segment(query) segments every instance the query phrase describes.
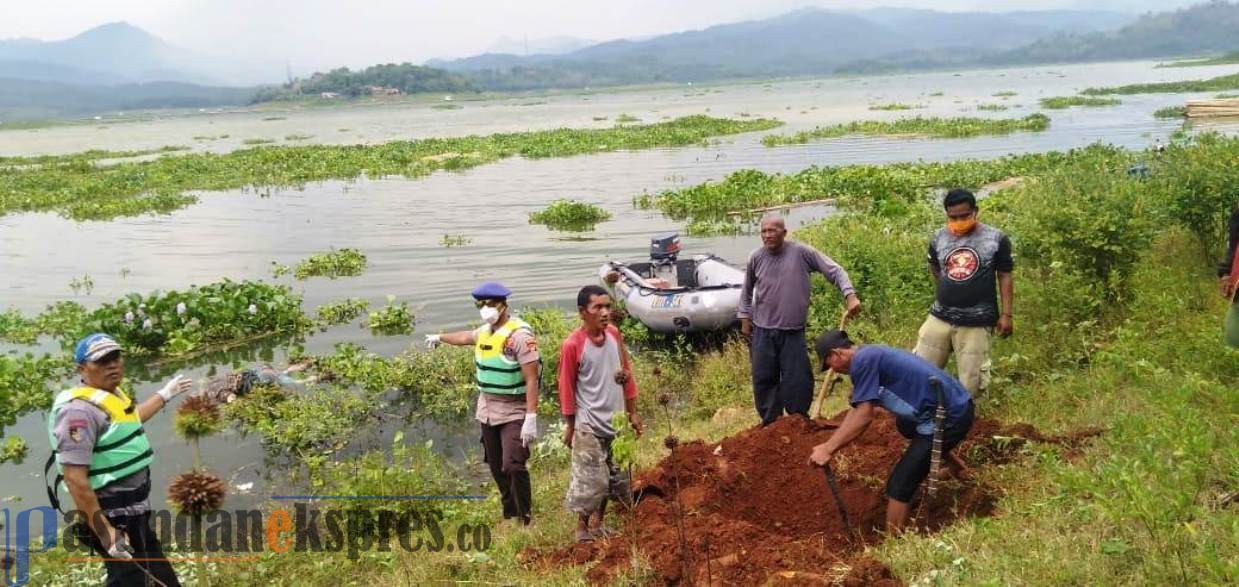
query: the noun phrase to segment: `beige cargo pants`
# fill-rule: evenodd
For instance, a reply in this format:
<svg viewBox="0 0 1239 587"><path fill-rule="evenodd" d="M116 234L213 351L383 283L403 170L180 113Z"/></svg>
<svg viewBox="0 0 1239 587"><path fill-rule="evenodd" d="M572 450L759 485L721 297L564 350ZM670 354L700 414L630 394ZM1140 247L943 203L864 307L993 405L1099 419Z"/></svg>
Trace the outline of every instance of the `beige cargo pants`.
<svg viewBox="0 0 1239 587"><path fill-rule="evenodd" d="M913 353L940 368L944 368L951 353L955 353L959 379L966 389L976 398L985 392L990 380L990 346L993 328L989 327L977 327L955 326L930 314L918 332L918 340Z"/></svg>

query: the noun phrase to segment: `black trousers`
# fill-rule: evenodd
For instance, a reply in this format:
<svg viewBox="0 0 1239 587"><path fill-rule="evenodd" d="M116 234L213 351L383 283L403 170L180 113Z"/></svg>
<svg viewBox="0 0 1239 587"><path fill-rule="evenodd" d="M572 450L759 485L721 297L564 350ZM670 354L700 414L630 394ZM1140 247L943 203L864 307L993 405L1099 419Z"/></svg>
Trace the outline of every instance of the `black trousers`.
<svg viewBox="0 0 1239 587"><path fill-rule="evenodd" d="M165 560L148 560L152 559L166 559L161 546L150 525L150 513L146 512L138 515L128 516L108 516L109 522L126 534L133 552L134 561L122 560L105 560L106 573L106 587L143 587L164 585L168 587L179 587L180 584L170 563ZM91 547L102 557L110 558L95 534L81 524L78 529L88 541Z"/></svg>
<svg viewBox="0 0 1239 587"><path fill-rule="evenodd" d="M896 419L897 430L910 441L908 448L892 470L886 486L886 497L902 503L910 503L920 485L928 476L930 472L932 452L932 437L918 434L915 423ZM975 405L970 401L963 415L953 422L948 423L943 432L943 456L965 439L973 424L975 416Z"/></svg>
<svg viewBox="0 0 1239 587"><path fill-rule="evenodd" d="M484 451L484 459L500 492L504 519L521 518L523 522L528 523L532 509L532 495L530 478L526 465L529 455L528 449L522 445L520 436L523 420L517 420L494 426L485 424L481 425L481 440Z"/></svg>
<svg viewBox="0 0 1239 587"><path fill-rule="evenodd" d="M755 406L763 425L768 425L786 413L807 416L813 397L813 381L812 368L809 361L804 330L780 330L755 327L753 331L750 355Z"/></svg>

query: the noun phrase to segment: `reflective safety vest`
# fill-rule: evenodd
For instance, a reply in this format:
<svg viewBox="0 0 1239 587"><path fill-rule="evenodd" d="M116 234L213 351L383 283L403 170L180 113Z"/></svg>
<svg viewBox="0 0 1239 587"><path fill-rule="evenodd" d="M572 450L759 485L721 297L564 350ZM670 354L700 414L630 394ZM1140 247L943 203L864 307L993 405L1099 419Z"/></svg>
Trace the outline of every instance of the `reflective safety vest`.
<svg viewBox="0 0 1239 587"><path fill-rule="evenodd" d="M109 425L105 432L96 439L88 474L91 488L97 490L149 467L153 461L153 452L144 431L136 403L119 388L113 393L88 387L82 387L63 391L55 399L48 421L49 434L58 475L55 485L51 489L58 487L63 474L63 467L55 449L59 445L54 433L55 421L60 411L72 400L79 399L87 401L105 413L109 419Z"/></svg>
<svg viewBox="0 0 1239 587"><path fill-rule="evenodd" d="M524 329L532 332L532 328L526 323L514 317L510 317L498 330L491 332L479 332L475 346L476 383L479 391L494 394L507 394L516 395L525 393L525 383L520 364L516 361L508 359L504 354L503 350L508 338L517 330Z"/></svg>

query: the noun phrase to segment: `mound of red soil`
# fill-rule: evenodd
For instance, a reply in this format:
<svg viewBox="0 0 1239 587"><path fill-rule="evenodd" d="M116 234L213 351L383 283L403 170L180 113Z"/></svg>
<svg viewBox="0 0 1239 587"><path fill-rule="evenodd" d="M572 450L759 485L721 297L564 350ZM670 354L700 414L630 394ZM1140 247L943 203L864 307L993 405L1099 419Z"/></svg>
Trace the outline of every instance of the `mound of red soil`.
<svg viewBox="0 0 1239 587"><path fill-rule="evenodd" d="M856 560L866 542L877 542L885 517L884 485L887 475L908 444L895 428L893 418L883 413L864 434L835 457L834 466L854 534L846 533L821 469L807 464L811 448L829 438L833 430L797 417L786 417L767 427L752 429L713 445L698 441L680 445L656 467L641 474L635 484L641 498L625 525L625 534L609 541L577 545L551 552L534 553L531 559L550 566L596 563L587 574L592 583L604 583L629 567L632 548L639 550L664 584L876 584L899 584L882 564L871 559ZM962 516L989 515L993 509L996 493L974 483L951 479L940 482L938 496L925 506L916 521L919 528L933 531ZM1007 429L992 421L979 420L968 440L957 450L962 456L974 452L987 455L985 462L999 461L1010 452L993 436ZM1030 428L1007 432L1027 440L1045 440Z"/></svg>

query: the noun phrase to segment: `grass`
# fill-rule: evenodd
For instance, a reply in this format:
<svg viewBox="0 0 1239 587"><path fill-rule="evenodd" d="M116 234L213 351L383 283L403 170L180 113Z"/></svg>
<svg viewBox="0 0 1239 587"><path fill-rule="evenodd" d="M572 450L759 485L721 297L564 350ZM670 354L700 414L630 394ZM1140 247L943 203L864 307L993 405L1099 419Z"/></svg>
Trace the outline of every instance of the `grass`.
<svg viewBox="0 0 1239 587"><path fill-rule="evenodd" d="M980 483L998 490L995 516L962 520L934 535L909 533L869 545L868 554L888 563L907 584L1033 585L1232 584L1237 572L1239 514L1231 504L1239 461L1234 414L1239 412L1239 351L1221 347L1219 321L1226 308L1213 273L1219 239L1189 216L1193 208L1230 209L1239 138L1203 136L1188 144L1171 143L1144 181L1127 177L1126 168L1144 154L1103 147L986 161L815 169L747 184L752 199L778 200L796 183L830 173L874 188L850 194L843 213L795 231L794 238L821 249L848 269L866 307L850 329L863 342L910 347L934 292L923 263L926 237L943 222L942 209L925 194L925 185L969 185L1000 174L1033 175L1026 182L981 201L986 221L1009 232L1019 261L1015 335L993 343L994 383L977 408L985 418L1031 423L1044 433L1067 433L1091 426L1105 430L1099 438L1076 449L1036 443L1015 451L1013 461L977 467ZM472 450L462 470L437 460L444 457L397 437L392 455L325 453L357 418L372 418L378 394L391 388L467 414L471 351L444 347L420 356L378 357L344 344L315 362L366 393L236 401L257 434L310 451L289 451L317 491L391 493L453 490L462 479L492 498L443 510L443 527L498 518L496 494ZM584 583L584 566L547 568L529 563L523 552L565 547L574 521L561 505L568 480L569 461L553 427L533 449L534 528L496 527L487 553L370 551L351 561L345 552L262 552L257 563L211 567L212 585L313 585L338 583L416 585L438 582L571 585ZM754 425L746 347L732 340L719 349L695 352L673 345L645 349L635 355L638 407L651 431L664 427L652 403L660 391L672 394L672 424L680 440L715 440ZM554 311L527 317L548 352L546 369L555 372L553 351L576 321ZM842 305L836 290L815 279L808 331L814 333L835 323ZM34 557L35 581L44 582L78 576L61 548ZM637 469L651 466L666 454L660 433L637 439L634 453ZM619 584L656 582L639 559ZM553 392L539 406L546 416L555 411ZM829 512L826 503L805 505L809 514ZM417 507L413 504L376 503L373 507ZM829 406L841 408L845 390Z"/></svg>
<svg viewBox="0 0 1239 587"><path fill-rule="evenodd" d="M516 156L537 159L611 151L694 145L718 136L771 129L782 124L776 120L758 119L740 121L692 115L663 123L596 129L569 129L391 142L380 145L288 145L245 149L224 154L192 153L146 161L122 162L102 167L85 164L90 159L81 154L50 158L35 166L0 165L0 216L20 212L52 211L76 220L100 220L151 213L168 213L198 201L192 192L262 187L273 188L298 187L310 182L334 179L352 179L362 175L419 178L441 169L465 169Z"/></svg>
<svg viewBox="0 0 1239 587"><path fill-rule="evenodd" d="M1169 93L1216 92L1234 90L1239 90L1239 73L1205 80L1136 84L1114 87L1089 88L1082 91L1081 94L1090 95L1123 94Z"/></svg>
<svg viewBox="0 0 1239 587"><path fill-rule="evenodd" d="M541 211L529 213L529 222L533 224L542 224L553 230L566 231L592 231L596 225L611 218L611 214L602 208L590 203L565 199L561 199L553 202Z"/></svg>
<svg viewBox="0 0 1239 587"><path fill-rule="evenodd" d="M1157 64L1155 68L1173 68L1194 67L1220 65L1226 65L1239 63L1239 52L1233 52L1223 55L1209 58L1177 61Z"/></svg>
<svg viewBox="0 0 1239 587"><path fill-rule="evenodd" d="M1065 109L1078 106L1089 107L1104 107L1113 106L1121 104L1121 100L1117 98L1082 96L1060 96L1056 97L1040 98L1040 106L1045 109Z"/></svg>
<svg viewBox="0 0 1239 587"><path fill-rule="evenodd" d="M1047 130L1051 120L1043 114L1033 114L1023 118L1015 119L951 118L907 118L889 122L883 121L862 121L817 128L792 135L768 135L761 140L767 147L788 144L802 144L814 139L833 138L851 135L928 137L935 138L960 138L984 135L999 135L1017 132L1037 132Z"/></svg>

